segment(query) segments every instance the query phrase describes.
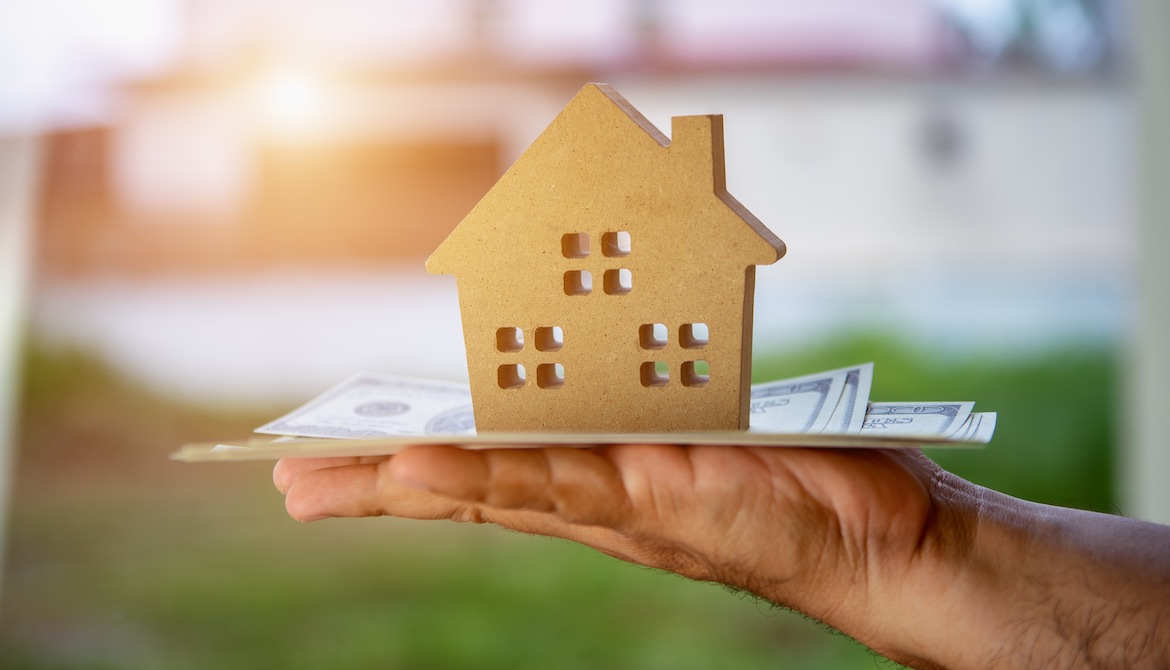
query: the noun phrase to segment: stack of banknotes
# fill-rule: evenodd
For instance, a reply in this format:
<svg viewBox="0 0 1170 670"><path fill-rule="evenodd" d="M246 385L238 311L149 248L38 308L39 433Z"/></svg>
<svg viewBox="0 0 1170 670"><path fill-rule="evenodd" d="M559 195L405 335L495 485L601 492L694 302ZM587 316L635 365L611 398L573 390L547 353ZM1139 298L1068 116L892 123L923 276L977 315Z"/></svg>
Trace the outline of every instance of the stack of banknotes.
<svg viewBox="0 0 1170 670"><path fill-rule="evenodd" d="M592 444L648 438L643 435L476 435L470 389L466 384L368 373L353 376L291 412L255 430L264 437L231 442L188 445L173 455L178 460L227 460L276 457L392 453L406 444L440 442L476 446L538 446L542 444ZM653 442L736 443L779 446L901 447L923 445L976 445L989 443L995 428L995 412L974 412L972 401L920 402L871 402L869 398L874 372L873 362L830 371L754 385L751 389L749 431L736 434L653 434Z"/></svg>

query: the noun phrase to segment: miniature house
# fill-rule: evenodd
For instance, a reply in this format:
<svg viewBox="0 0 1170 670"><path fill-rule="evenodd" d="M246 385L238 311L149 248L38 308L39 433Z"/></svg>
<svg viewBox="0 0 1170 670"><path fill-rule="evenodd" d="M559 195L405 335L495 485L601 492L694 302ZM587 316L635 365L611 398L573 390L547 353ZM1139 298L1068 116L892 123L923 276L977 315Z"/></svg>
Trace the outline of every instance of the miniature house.
<svg viewBox="0 0 1170 670"><path fill-rule="evenodd" d="M720 115L674 117L670 140L608 85L587 84L426 261L428 272L456 275L477 430L482 431L662 432L747 429L748 423L753 298L755 265L773 263L784 254L784 244L725 190L722 120Z"/></svg>

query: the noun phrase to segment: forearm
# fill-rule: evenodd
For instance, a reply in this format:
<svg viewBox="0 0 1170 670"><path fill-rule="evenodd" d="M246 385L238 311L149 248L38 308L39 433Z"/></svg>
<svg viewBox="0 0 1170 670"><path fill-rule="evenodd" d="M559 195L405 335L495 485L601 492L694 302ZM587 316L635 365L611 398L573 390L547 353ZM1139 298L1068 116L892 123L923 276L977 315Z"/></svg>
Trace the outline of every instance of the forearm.
<svg viewBox="0 0 1170 670"><path fill-rule="evenodd" d="M1123 518L1073 510L1023 503L1035 521L1025 532L1033 548L1020 578L1032 597L1019 599L1018 613L1027 615L1034 645L1033 658L1058 657L1080 666L1108 668L1164 668L1170 665L1170 563L1170 528Z"/></svg>
<svg viewBox="0 0 1170 670"><path fill-rule="evenodd" d="M873 580L866 619L873 624L857 633L863 641L891 657L919 667L1024 668L1044 667L1163 668L1170 664L1170 528L1117 517L1029 503L977 487L952 476L934 483L935 513L918 552L906 557L900 571L895 557L890 581Z"/></svg>

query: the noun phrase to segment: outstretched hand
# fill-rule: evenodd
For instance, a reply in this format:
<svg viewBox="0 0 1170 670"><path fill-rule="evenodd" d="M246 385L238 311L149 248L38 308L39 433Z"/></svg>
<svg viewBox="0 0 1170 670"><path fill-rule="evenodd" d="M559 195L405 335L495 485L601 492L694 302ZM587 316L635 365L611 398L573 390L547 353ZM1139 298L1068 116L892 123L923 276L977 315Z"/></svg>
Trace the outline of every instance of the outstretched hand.
<svg viewBox="0 0 1170 670"><path fill-rule="evenodd" d="M1025 502L975 486L946 472L917 451L800 449L628 444L581 449L567 448L466 450L451 446L415 446L391 457L281 460L273 475L291 517L300 520L379 515L492 523L519 531L571 539L624 560L738 588L825 621L892 659L919 667L1165 667L1170 660L1170 634L1158 624L1170 614L1170 527Z"/></svg>
<svg viewBox="0 0 1170 670"><path fill-rule="evenodd" d="M885 590L902 579L899 572L930 558L944 539L934 532L938 514L931 488L947 475L918 451L786 449L709 446L619 445L582 449L569 448L466 450L455 447L418 446L391 457L282 460L274 470L275 485L285 494L288 513L298 520L379 515L492 523L519 531L571 539L630 562L672 571L694 579L721 582L828 621L860 638L872 637L864 620L870 599L896 597Z"/></svg>

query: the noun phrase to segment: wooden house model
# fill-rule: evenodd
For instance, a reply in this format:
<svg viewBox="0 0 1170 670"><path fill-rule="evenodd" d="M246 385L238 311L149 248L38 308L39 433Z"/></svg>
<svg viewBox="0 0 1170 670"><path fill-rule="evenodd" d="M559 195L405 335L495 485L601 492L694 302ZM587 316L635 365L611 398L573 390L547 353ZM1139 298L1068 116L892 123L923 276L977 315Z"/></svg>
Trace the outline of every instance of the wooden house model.
<svg viewBox="0 0 1170 670"><path fill-rule="evenodd" d="M722 115L674 116L669 140L610 86L592 83L584 87L432 254L426 263L429 272L456 276L477 430L615 433L747 430L755 265L773 263L785 253L784 244L725 190Z"/></svg>

